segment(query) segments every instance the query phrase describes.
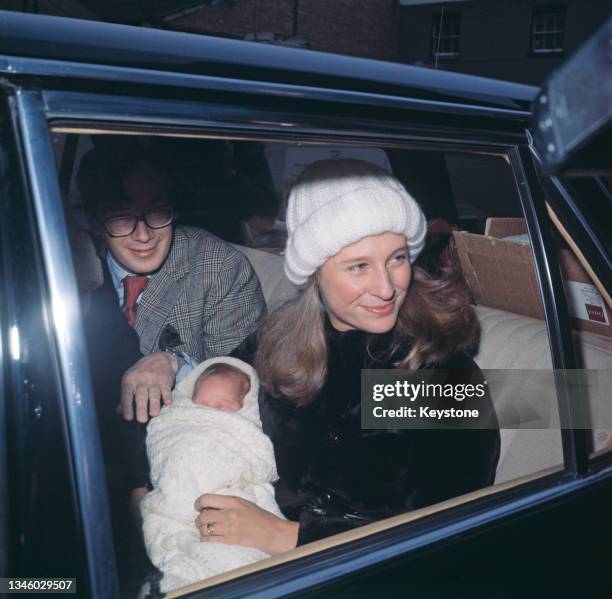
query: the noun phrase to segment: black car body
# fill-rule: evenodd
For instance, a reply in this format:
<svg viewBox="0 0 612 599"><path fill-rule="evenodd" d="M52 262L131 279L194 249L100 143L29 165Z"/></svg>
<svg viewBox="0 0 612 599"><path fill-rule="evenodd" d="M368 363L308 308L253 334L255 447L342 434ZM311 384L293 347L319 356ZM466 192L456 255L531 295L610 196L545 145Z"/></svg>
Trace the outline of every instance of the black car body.
<svg viewBox="0 0 612 599"><path fill-rule="evenodd" d="M538 156L530 145L531 106L539 90L527 86L400 65L229 40L57 18L29 16L0 12L0 334L2 341L0 417L0 575L8 577L77 577L78 596L117 597L119 592L103 464L63 199L73 174L67 137L57 171L51 135L143 135L283 143L295 145L379 146L399 151L440 151L448 157L502 155L530 240L553 369L580 368L548 211L570 236L600 285L608 286L610 263L604 224L583 208L585 191L562 180L538 175ZM593 452L590 430L571 426L579 418L559 391L559 411L566 424L560 434L562 460L556 467L509 481L346 538L301 548L239 577L220 580L212 587L191 590L189 596L268 597L302 594L321 596L561 596L609 597L612 587L612 452ZM610 201L600 186L588 200L599 205Z"/></svg>

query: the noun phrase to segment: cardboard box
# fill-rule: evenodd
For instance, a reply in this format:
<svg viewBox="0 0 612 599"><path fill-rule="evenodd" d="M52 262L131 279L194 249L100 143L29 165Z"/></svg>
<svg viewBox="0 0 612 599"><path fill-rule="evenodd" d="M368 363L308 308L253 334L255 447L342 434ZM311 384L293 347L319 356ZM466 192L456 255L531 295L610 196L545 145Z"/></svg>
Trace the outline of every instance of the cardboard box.
<svg viewBox="0 0 612 599"><path fill-rule="evenodd" d="M488 218L484 235L477 235L461 231L453 234L462 271L476 303L542 320L544 315L529 242L504 239L511 236L527 234L525 219L509 218ZM562 248L558 252L564 283L565 293L573 323L576 329L612 337L612 312L584 269L570 250Z"/></svg>

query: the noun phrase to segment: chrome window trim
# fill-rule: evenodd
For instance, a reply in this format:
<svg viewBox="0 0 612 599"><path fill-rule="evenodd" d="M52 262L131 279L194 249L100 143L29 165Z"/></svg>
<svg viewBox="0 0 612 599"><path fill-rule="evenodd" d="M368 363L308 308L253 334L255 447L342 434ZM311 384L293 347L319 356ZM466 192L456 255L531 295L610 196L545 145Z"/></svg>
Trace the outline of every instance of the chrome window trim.
<svg viewBox="0 0 612 599"><path fill-rule="evenodd" d="M7 311L6 300L0 288L0 577L8 577L9 553L10 549L8 539L10 538L9 531L9 519L10 515L8 489L9 489L8 472L7 439L7 427L5 385L5 374L4 369L5 361L4 348L8 347L9 323L3 318ZM3 263L0 267L0 281L6 280L5 266ZM0 162L0 176L5 177L2 171L2 162ZM0 246L0 261L4 252ZM0 223L0 234L3 228Z"/></svg>
<svg viewBox="0 0 612 599"><path fill-rule="evenodd" d="M532 148L528 145L523 145L510 153L511 160L520 193L525 196L522 200L524 215L531 241L532 254L536 266L535 273L541 295L552 360L552 366L555 370L555 382L559 414L563 427L561 431L564 464L565 470L573 475L583 474L588 470L589 440L590 431L573 427L574 422L590 422L587 406L571 401L564 375L564 369L578 369L571 331L570 319L563 289L562 276L554 243L548 225L548 216L546 212L544 194L537 177L536 168L532 160Z"/></svg>
<svg viewBox="0 0 612 599"><path fill-rule="evenodd" d="M49 313L58 354L64 405L70 437L70 448L87 556L91 595L98 597L118 597L117 580L109 508L106 493L106 483L92 389L77 287L50 137L48 125L43 108L42 96L39 92L18 90L15 94L19 131L25 154L25 158L49 295Z"/></svg>
<svg viewBox="0 0 612 599"><path fill-rule="evenodd" d="M113 94L45 90L41 92L47 118L64 129L70 126L93 129L110 125L138 132L138 127L156 127L177 135L194 132L198 135L206 134L205 128L212 135L247 135L255 137L276 136L279 142L302 135L304 141L324 141L334 136L351 143L366 143L405 144L413 141L452 145L456 144L478 146L480 150L505 152L524 140L524 131L499 131L494 127L478 130L463 128L459 134L454 128L437 126L434 131L430 125L419 125L408 121L367 119L351 116L329 116L297 110L293 112L278 109L250 108L238 104L226 105L204 100L165 99Z"/></svg>
<svg viewBox="0 0 612 599"><path fill-rule="evenodd" d="M575 220L577 221L588 236L595 249L609 270L612 270L612 258L610 248L606 248L595 233L589 221L584 216L576 202L573 194L566 183L559 177L554 176L547 178L553 190L563 199L565 207ZM602 187L603 194L609 192ZM601 182L598 183L601 189Z"/></svg>
<svg viewBox="0 0 612 599"><path fill-rule="evenodd" d="M216 92L230 92L268 96L275 98L282 97L300 99L333 101L363 105L373 105L394 108L431 111L485 117L502 117L512 120L522 120L531 118L531 111L509 108L503 108L466 103L422 99L396 95L300 85L292 85L281 83L160 71L155 71L137 68L78 63L0 55L0 72L11 76L23 74L29 75L104 81L114 83L145 84L162 88L174 88L192 90L212 90ZM484 91L480 98L484 104L489 100ZM517 85L508 83L508 90ZM523 86L527 91L530 86Z"/></svg>

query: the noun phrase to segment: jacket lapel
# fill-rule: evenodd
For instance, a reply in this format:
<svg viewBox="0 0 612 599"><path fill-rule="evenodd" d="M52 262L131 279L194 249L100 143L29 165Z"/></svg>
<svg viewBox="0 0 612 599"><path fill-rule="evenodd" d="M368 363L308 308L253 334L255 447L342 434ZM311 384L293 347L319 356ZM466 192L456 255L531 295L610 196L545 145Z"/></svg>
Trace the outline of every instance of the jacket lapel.
<svg viewBox="0 0 612 599"><path fill-rule="evenodd" d="M174 230L173 240L168 257L160 270L151 277L138 306L136 317L135 328L139 336L141 350L145 355L153 351L162 328L176 303L182 288L182 282L189 270L188 259L188 239L182 229L178 227Z"/></svg>

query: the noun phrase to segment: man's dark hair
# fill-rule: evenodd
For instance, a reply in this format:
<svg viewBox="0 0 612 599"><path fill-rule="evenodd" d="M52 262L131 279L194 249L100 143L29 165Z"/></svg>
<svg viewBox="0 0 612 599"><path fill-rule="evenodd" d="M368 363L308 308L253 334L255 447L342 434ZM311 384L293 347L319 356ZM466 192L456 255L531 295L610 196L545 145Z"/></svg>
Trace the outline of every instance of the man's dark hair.
<svg viewBox="0 0 612 599"><path fill-rule="evenodd" d="M159 174L155 159L138 143L127 143L123 138L120 142L109 142L96 146L85 154L81 160L76 178L77 187L85 212L93 217L98 216L100 208L110 203L119 204L127 201L122 186L123 180L127 174L137 169L149 169L153 177L158 177L163 186L163 181Z"/></svg>

